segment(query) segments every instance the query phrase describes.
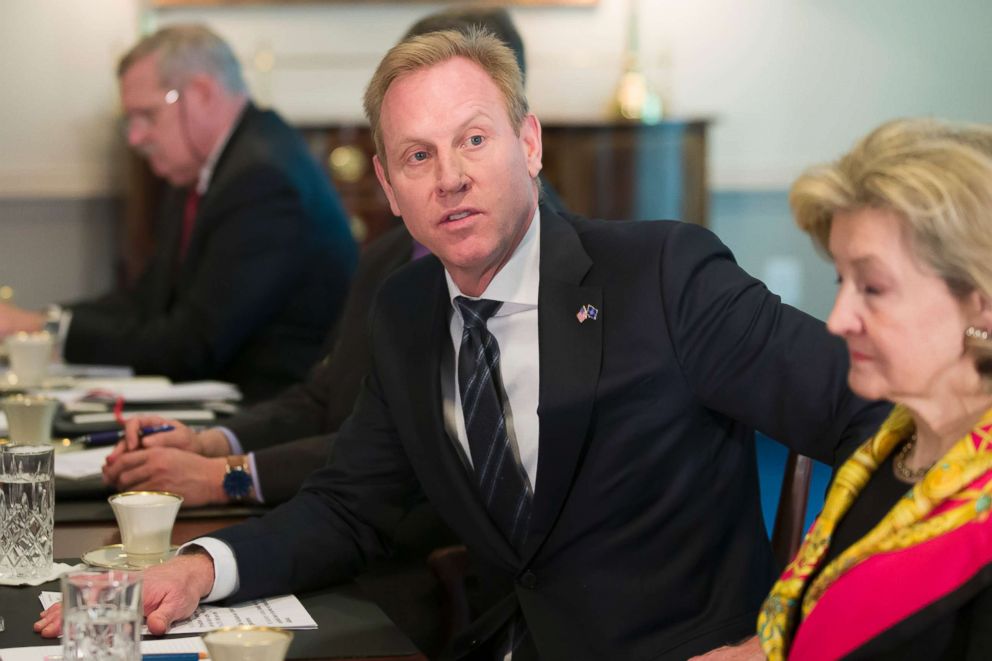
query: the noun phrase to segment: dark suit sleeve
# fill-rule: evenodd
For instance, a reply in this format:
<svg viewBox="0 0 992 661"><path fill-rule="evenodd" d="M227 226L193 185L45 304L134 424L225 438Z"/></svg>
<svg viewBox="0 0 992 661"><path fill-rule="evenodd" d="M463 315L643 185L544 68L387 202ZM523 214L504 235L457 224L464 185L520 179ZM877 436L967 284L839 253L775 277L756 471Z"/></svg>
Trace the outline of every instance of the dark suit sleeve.
<svg viewBox="0 0 992 661"><path fill-rule="evenodd" d="M265 505L275 505L287 501L295 495L308 476L325 465L336 436L332 434L299 439L259 450L254 453L255 467Z"/></svg>
<svg viewBox="0 0 992 661"><path fill-rule="evenodd" d="M239 587L230 600L240 601L265 595L308 590L348 579L365 570L371 561L390 552L388 540L395 536L407 510L423 498L411 467L393 425L388 405L382 398L375 366L364 385L352 415L341 428L326 466L310 476L293 499L264 516L217 532L214 536L229 544L237 558Z"/></svg>
<svg viewBox="0 0 992 661"><path fill-rule="evenodd" d="M824 323L784 303L759 281L749 276L737 265L728 249L712 234L689 224L678 225L665 243L661 275L663 303L681 369L697 396L710 408L741 421L800 452L832 465L844 448L863 441L875 431L890 407L884 403L868 403L855 396L847 386L848 356L842 340L827 334Z"/></svg>
<svg viewBox="0 0 992 661"><path fill-rule="evenodd" d="M140 308L125 316L115 307L84 303L72 306L73 315L65 347L66 358L74 362L97 362L132 365L138 372L163 374L179 379L203 378L219 372L257 327L278 313L300 278L303 261L299 256L307 254L308 226L299 196L285 174L275 167L261 165L245 170L234 188L238 193L214 201L209 240L204 243L195 278L187 295L164 314L142 314ZM159 254L157 268L168 270L171 266L162 262L170 257ZM140 299L144 292L140 287L133 298Z"/></svg>
<svg viewBox="0 0 992 661"><path fill-rule="evenodd" d="M233 432L246 451L255 451L296 439L335 432L351 412L360 389L361 380L369 369L368 315L379 288L387 276L409 261L413 242L403 226L398 226L377 240L363 252L337 328L328 344L334 348L312 368L307 381L291 387L276 397L247 409L225 422L225 426Z"/></svg>
<svg viewBox="0 0 992 661"><path fill-rule="evenodd" d="M333 431L325 425L330 399L336 397L348 397L351 403L354 399L354 392L339 393L345 386L336 389L331 357L327 357L311 369L310 375L306 381L289 388L276 397L248 408L223 423L237 438L245 452L258 451L299 439Z"/></svg>

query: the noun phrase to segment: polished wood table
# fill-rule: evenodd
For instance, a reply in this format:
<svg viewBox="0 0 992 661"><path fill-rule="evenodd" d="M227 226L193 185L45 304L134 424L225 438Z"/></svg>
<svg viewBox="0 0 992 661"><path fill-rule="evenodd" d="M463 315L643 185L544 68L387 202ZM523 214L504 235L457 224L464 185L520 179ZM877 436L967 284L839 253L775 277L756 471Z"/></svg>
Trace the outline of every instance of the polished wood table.
<svg viewBox="0 0 992 661"><path fill-rule="evenodd" d="M300 596L301 601L321 626L317 631L297 631L287 659L361 659L365 661L427 661L392 623L376 604L367 598L356 584L347 584ZM58 584L54 582L38 587L0 588L0 614L6 618L6 632L0 632L0 648L53 644L28 631L36 613L38 590L58 590ZM56 524L54 540L54 557L59 558L77 558L87 551L102 546L121 543L119 532L115 523L104 521ZM242 521L243 517L214 517L208 518L184 518L176 521L172 538L173 544L181 544L218 529Z"/></svg>

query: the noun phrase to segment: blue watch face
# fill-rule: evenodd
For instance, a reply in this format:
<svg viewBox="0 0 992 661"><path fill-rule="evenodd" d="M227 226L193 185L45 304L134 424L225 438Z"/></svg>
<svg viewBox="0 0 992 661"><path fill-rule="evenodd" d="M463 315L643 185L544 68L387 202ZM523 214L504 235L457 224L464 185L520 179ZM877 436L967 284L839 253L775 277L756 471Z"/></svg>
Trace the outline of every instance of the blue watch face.
<svg viewBox="0 0 992 661"><path fill-rule="evenodd" d="M252 480L249 474L242 470L233 470L225 475L223 482L223 488L225 492L230 498L237 499L245 498L250 492L253 485Z"/></svg>

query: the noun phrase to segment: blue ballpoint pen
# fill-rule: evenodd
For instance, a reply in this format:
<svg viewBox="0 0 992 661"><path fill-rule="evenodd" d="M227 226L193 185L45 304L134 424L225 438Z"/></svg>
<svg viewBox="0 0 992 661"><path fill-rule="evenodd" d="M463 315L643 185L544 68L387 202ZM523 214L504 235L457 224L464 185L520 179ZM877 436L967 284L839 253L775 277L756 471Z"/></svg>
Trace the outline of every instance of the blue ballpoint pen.
<svg viewBox="0 0 992 661"><path fill-rule="evenodd" d="M97 447L115 444L125 436L125 430L118 430L114 431L95 432L77 437L72 441L81 443L89 447ZM165 432L174 430L174 426L167 424L150 426L140 428L138 432L139 438L152 434Z"/></svg>

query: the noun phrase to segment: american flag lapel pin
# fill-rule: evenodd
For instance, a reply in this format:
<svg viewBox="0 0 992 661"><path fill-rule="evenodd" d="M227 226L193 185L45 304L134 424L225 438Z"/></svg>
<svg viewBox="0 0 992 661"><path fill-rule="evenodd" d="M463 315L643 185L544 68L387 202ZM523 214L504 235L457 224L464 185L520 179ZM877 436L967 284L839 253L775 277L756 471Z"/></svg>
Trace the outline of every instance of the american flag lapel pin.
<svg viewBox="0 0 992 661"><path fill-rule="evenodd" d="M594 321L598 319L599 312L597 308L590 304L586 304L581 306L576 316L580 324L588 320Z"/></svg>

